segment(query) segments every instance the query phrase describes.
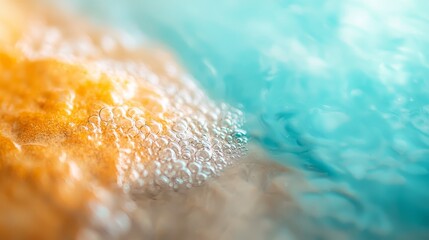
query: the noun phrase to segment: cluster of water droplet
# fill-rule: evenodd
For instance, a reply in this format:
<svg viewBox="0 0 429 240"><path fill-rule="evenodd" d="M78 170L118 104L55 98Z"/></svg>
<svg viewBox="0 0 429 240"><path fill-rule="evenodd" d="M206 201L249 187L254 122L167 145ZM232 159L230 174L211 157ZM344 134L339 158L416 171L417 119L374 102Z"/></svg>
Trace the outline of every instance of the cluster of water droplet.
<svg viewBox="0 0 429 240"><path fill-rule="evenodd" d="M243 116L242 112L225 104L217 104L208 98L202 90L195 84L193 79L183 73L167 60L161 73L151 69L146 64L133 61L124 62L102 60L95 63L97 69L101 72L105 72L112 76L126 77L135 86L143 85L156 93L153 97L146 93L142 95L137 89L134 99L141 103L132 108L126 105L108 106L102 108L93 116L88 119L90 127L98 132L98 139L114 137L114 146L119 152L117 167L117 183L127 191L136 192L157 191L164 188L174 189L187 188L200 185L212 176L218 175L224 168L231 164L245 153L247 140L246 134L241 128L243 124Z"/></svg>
<svg viewBox="0 0 429 240"><path fill-rule="evenodd" d="M117 165L118 177L116 182L126 190L137 191L157 190L163 188L169 188L178 189L184 187L189 188L203 183L210 177L218 174L223 169L232 163L232 160L241 157L245 150L247 139L244 131L239 128L242 123L241 113L224 105L217 107L213 105L208 109L211 114L203 114L197 111L192 114L176 119L168 119L168 123L161 123L155 120L146 118L144 114L144 108L130 108L126 106L107 106L102 108L97 115L91 116L88 120L87 129L93 134L90 134L91 139L99 144L112 144L119 154Z"/></svg>

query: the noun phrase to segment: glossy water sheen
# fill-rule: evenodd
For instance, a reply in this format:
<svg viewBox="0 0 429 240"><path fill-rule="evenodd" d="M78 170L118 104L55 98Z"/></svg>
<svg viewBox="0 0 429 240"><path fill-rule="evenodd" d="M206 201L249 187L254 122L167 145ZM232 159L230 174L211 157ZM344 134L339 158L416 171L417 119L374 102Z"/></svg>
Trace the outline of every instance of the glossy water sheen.
<svg viewBox="0 0 429 240"><path fill-rule="evenodd" d="M289 166L294 166L307 172L309 181L315 188L314 193L298 192L298 199L306 214L296 219L302 223L302 230L290 230L285 222L285 231L291 231L299 238L329 236L362 239L391 237L407 239L428 237L429 209L429 70L429 2L424 0L337 0L315 1L282 0L154 1L94 1L84 1L87 9L109 16L122 27L141 30L163 41L178 53L185 64L212 96L243 107L247 115L247 126L252 138L271 152L275 159Z"/></svg>

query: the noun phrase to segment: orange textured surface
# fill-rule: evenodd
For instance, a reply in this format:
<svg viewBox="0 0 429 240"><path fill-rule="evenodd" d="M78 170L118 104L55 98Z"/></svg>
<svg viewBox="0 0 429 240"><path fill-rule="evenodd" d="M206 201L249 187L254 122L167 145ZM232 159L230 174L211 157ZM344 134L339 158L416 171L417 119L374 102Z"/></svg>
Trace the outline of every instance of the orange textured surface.
<svg viewBox="0 0 429 240"><path fill-rule="evenodd" d="M94 77L88 68L56 59L31 59L23 53L19 47L14 47L20 40L17 33L20 26L13 26L10 21L24 21L18 7L0 1L1 9L14 9L15 13L1 16L0 55L0 190L0 239L18 238L45 239L54 238L61 239L74 238L79 227L84 224L89 201L98 201L93 190L99 186L114 187L117 175L116 166L119 153L112 147L118 139L104 134L99 144L91 138L89 116L98 115L98 109L108 105L125 105L129 107L137 104L141 107L146 105L145 119L155 119L160 123L165 123L162 119L162 109L156 106L160 96L149 87L133 82L134 91L138 91L141 98L130 96L125 90L129 81L116 79L103 74Z"/></svg>

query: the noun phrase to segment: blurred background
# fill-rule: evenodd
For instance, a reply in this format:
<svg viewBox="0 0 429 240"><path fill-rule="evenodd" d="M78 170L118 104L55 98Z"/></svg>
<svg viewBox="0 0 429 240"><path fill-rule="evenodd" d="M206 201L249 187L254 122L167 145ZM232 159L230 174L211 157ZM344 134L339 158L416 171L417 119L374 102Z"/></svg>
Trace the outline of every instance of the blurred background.
<svg viewBox="0 0 429 240"><path fill-rule="evenodd" d="M291 219L278 220L281 227L275 231L289 232L297 239L429 239L429 100L429 2L424 0L304 0L198 0L117 1L111 0L62 0L61 4L83 13L100 24L111 25L152 41L159 41L174 53L185 67L212 98L224 101L243 110L246 115L246 127L252 142L266 151L269 159L303 174L309 187L302 188L291 186L284 187L295 199L300 213Z"/></svg>

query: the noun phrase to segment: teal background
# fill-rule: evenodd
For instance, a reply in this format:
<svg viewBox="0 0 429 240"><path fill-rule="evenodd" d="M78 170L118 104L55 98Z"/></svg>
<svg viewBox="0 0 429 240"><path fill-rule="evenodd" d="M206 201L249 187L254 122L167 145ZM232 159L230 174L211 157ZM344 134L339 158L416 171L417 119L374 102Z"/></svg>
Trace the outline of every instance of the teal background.
<svg viewBox="0 0 429 240"><path fill-rule="evenodd" d="M293 190L303 212L297 219L302 229L288 229L288 222L284 223L284 230L299 239L429 239L429 12L429 1L421 0L355 0L325 0L219 0L215 1L169 0L145 1L82 0L72 2L98 19L131 31L141 31L151 38L162 42L178 55L182 62L211 97L241 108L246 112L247 129L252 140L267 149L276 161L303 172L316 191Z"/></svg>

